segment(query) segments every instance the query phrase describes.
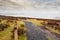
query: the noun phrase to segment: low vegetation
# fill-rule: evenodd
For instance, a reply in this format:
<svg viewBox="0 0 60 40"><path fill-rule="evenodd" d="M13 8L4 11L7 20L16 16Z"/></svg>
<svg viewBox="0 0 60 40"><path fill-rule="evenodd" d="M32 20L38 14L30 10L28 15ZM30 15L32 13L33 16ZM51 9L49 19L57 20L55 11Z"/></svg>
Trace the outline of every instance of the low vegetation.
<svg viewBox="0 0 60 40"><path fill-rule="evenodd" d="M43 26L43 24L41 24L45 22L42 20L30 19L29 19L26 21L32 22L34 25L39 26Z"/></svg>
<svg viewBox="0 0 60 40"><path fill-rule="evenodd" d="M18 32L18 40L25 40L26 39L26 33L25 32L26 31L25 24L22 20L18 20L18 19L3 19L3 18L0 18L0 40L13 40L14 39L14 26L15 26L15 24L17 24L17 29L18 31L17 32ZM60 26L58 26L56 27L55 23L54 26L52 27L52 24L48 24L48 21L38 20L37 19L27 19L27 21L33 23L35 25L39 27L41 26L43 29L47 29L52 32L56 33L55 33L60 35L60 29L59 28L60 28ZM51 37L48 37L48 40L53 40ZM44 26L43 28L42 26ZM58 29L57 27L59 27ZM60 23L59 24L60 25ZM57 28L57 29L56 29Z"/></svg>
<svg viewBox="0 0 60 40"><path fill-rule="evenodd" d="M13 20L3 19L1 20L0 21L0 40L13 40L14 38L14 28L15 22L16 22L18 30L18 36L19 40L24 40L26 38L25 31L26 30L24 22L23 22L20 20Z"/></svg>

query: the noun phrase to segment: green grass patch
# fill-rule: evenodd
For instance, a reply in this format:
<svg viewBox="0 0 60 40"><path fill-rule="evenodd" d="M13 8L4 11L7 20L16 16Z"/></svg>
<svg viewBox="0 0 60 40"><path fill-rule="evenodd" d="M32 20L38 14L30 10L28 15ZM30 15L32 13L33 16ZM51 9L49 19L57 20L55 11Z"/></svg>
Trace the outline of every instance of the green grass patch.
<svg viewBox="0 0 60 40"><path fill-rule="evenodd" d="M1 31L0 34L0 40L7 40L11 39L11 34L12 36L11 29L10 27L7 28L3 30L5 31Z"/></svg>
<svg viewBox="0 0 60 40"><path fill-rule="evenodd" d="M18 40L26 40L26 34L22 35L20 35Z"/></svg>
<svg viewBox="0 0 60 40"><path fill-rule="evenodd" d="M48 40L54 40L52 37L48 36Z"/></svg>

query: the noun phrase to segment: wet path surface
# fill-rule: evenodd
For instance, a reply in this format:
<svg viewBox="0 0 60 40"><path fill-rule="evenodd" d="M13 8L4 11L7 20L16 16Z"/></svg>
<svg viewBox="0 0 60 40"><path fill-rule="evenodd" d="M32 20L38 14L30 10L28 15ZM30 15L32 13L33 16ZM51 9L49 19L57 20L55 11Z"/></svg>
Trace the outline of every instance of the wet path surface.
<svg viewBox="0 0 60 40"><path fill-rule="evenodd" d="M27 29L26 32L27 40L48 40L45 34L46 33L44 33L37 28L39 27L37 27L31 23L29 22L25 22L25 25Z"/></svg>

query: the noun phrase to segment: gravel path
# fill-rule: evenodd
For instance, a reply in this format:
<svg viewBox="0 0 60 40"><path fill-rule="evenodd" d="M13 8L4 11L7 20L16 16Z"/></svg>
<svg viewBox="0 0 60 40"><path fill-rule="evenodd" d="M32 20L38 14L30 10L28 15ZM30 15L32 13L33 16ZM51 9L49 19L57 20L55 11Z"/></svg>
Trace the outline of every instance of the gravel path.
<svg viewBox="0 0 60 40"><path fill-rule="evenodd" d="M45 34L55 40L60 40L60 38L56 37L57 36L52 33L50 33L52 32L46 29L45 28L44 30L45 26L40 26L39 29L43 31L45 33L47 33Z"/></svg>
<svg viewBox="0 0 60 40"><path fill-rule="evenodd" d="M44 33L37 28L39 27L37 27L31 23L29 22L25 22L25 25L27 29L26 32L27 40L48 40L45 34L46 33Z"/></svg>

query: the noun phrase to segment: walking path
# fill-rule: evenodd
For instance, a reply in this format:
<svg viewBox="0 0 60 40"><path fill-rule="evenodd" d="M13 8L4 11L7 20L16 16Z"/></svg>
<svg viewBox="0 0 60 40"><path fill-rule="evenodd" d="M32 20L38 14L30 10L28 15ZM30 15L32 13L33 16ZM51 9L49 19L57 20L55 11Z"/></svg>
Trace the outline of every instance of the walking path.
<svg viewBox="0 0 60 40"><path fill-rule="evenodd" d="M31 23L29 22L25 22L25 27L27 28L26 32L27 40L48 40L45 34L46 33L44 33L37 28L39 27L37 27Z"/></svg>

